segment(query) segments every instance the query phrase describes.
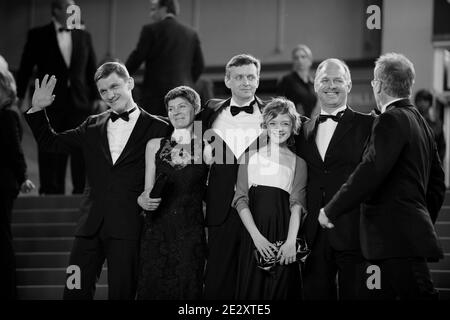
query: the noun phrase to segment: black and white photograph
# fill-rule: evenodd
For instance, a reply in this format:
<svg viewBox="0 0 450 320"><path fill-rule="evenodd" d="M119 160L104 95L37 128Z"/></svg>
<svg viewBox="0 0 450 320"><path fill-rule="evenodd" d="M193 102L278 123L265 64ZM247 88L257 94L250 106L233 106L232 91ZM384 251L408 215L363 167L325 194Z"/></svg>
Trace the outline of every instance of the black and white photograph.
<svg viewBox="0 0 450 320"><path fill-rule="evenodd" d="M450 84L450 0L0 0L0 301L68 300L143 300L179 319L252 317L264 319L312 303L340 305L404 301L426 301L436 303L450 301Z"/></svg>

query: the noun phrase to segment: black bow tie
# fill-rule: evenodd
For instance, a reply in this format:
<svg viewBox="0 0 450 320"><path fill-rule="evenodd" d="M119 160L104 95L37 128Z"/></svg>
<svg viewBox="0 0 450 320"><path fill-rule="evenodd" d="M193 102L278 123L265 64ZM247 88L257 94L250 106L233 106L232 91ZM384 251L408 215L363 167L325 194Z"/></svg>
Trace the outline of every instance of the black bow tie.
<svg viewBox="0 0 450 320"><path fill-rule="evenodd" d="M110 115L110 119L114 122L119 118L123 119L125 121L129 121L129 114L131 114L136 109L135 107L129 111L124 112L120 114L114 113L116 112L111 112Z"/></svg>
<svg viewBox="0 0 450 320"><path fill-rule="evenodd" d="M341 111L334 115L330 115L320 114L319 117L319 123L325 122L326 120L331 119L336 122L340 122L339 121L342 116L344 112L345 111Z"/></svg>
<svg viewBox="0 0 450 320"><path fill-rule="evenodd" d="M61 27L59 27L58 30L58 32L69 32L72 30L67 28Z"/></svg>
<svg viewBox="0 0 450 320"><path fill-rule="evenodd" d="M249 114L253 114L253 104L250 105L241 107L233 106L230 107L230 111L233 117L234 116L235 116L241 112L245 112Z"/></svg>

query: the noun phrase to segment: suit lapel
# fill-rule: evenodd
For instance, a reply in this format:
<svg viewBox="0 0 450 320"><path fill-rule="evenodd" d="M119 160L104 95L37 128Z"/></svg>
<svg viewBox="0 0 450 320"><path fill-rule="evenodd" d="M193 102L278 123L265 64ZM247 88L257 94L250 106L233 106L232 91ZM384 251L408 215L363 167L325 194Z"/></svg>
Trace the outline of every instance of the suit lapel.
<svg viewBox="0 0 450 320"><path fill-rule="evenodd" d="M353 126L354 111L347 107L344 113L338 123L335 130L328 147L326 153L328 153L333 150L333 148L337 147L337 145L339 142L345 135Z"/></svg>
<svg viewBox="0 0 450 320"><path fill-rule="evenodd" d="M316 116L312 118L304 124L305 128L305 139L308 146L309 146L313 156L315 157L317 162L323 163L323 161L321 157L315 140L317 132L318 124L318 115L316 115Z"/></svg>
<svg viewBox="0 0 450 320"><path fill-rule="evenodd" d="M75 29L71 31L72 45L72 49L69 68L70 69L72 68L74 64L74 60L79 56L80 46L80 38L81 34Z"/></svg>
<svg viewBox="0 0 450 320"><path fill-rule="evenodd" d="M58 52L58 56L60 61L59 64L63 66L64 66L65 69L67 69L67 65L66 64L60 48L59 45L57 37L57 35L53 22L52 22L48 25L49 31L51 44L54 48L55 52Z"/></svg>
<svg viewBox="0 0 450 320"><path fill-rule="evenodd" d="M100 139L101 144L100 142L102 152L110 165L112 166L112 162L111 153L109 148L109 144L107 136L107 123L109 119L109 112L105 112L104 116L101 119L97 125L98 127Z"/></svg>
<svg viewBox="0 0 450 320"><path fill-rule="evenodd" d="M206 115L206 119L207 128L212 128L212 125L218 116L222 111L225 108L230 105L231 98L230 98L218 103L213 107L211 107L210 112Z"/></svg>
<svg viewBox="0 0 450 320"><path fill-rule="evenodd" d="M144 137L141 136L147 131L145 129L147 128L149 124L147 122L149 116L141 109L140 110L141 112L138 118L129 138L126 144L119 157L115 163L115 167L117 165L130 154L137 142L142 140Z"/></svg>

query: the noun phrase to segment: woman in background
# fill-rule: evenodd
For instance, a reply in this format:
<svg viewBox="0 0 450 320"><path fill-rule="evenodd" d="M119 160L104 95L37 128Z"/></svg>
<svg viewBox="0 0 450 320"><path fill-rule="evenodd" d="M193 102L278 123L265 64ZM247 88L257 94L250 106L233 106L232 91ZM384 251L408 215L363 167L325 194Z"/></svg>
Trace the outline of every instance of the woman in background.
<svg viewBox="0 0 450 320"><path fill-rule="evenodd" d="M35 188L33 183L26 178L26 163L21 145L22 129L18 115L15 111L11 109L17 100L16 93L16 87L14 79L12 75L7 69L7 65L0 55L0 148L2 155L0 158L0 299L16 299L15 266L15 258L13 249L11 225L12 213L13 204L18 195L19 191L28 192Z"/></svg>

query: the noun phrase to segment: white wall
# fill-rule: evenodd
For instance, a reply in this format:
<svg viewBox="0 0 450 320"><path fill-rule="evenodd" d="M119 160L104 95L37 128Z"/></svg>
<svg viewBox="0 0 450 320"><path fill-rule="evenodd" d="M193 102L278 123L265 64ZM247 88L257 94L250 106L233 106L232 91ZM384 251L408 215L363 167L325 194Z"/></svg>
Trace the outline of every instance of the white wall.
<svg viewBox="0 0 450 320"><path fill-rule="evenodd" d="M413 93L422 88L433 89L433 59L434 53L432 44L433 0L383 0L382 31L382 52L397 52L402 53L408 57L414 64L416 73L416 80Z"/></svg>
<svg viewBox="0 0 450 320"><path fill-rule="evenodd" d="M198 17L198 28L207 65L223 66L233 54L244 52L249 52L260 58L263 62L289 62L291 49L298 43L305 43L311 47L316 60L320 60L329 57L338 57L344 59L364 59L363 44L366 0L188 0L179 0L181 8L180 20L189 25L194 25L194 17ZM102 60L108 52L111 33L109 25L111 3L116 5L113 38L115 56L125 61L138 41L139 33L143 25L149 22L149 0L76 0L77 4L81 7L81 16L92 35L98 60ZM50 21L50 0L0 0L0 9L5 18L0 19L0 53L6 57L13 69L18 67L28 28L45 24ZM277 29L280 20L283 28L281 41ZM285 12L279 17L277 9L281 3ZM276 51L277 44L281 44L283 51Z"/></svg>

